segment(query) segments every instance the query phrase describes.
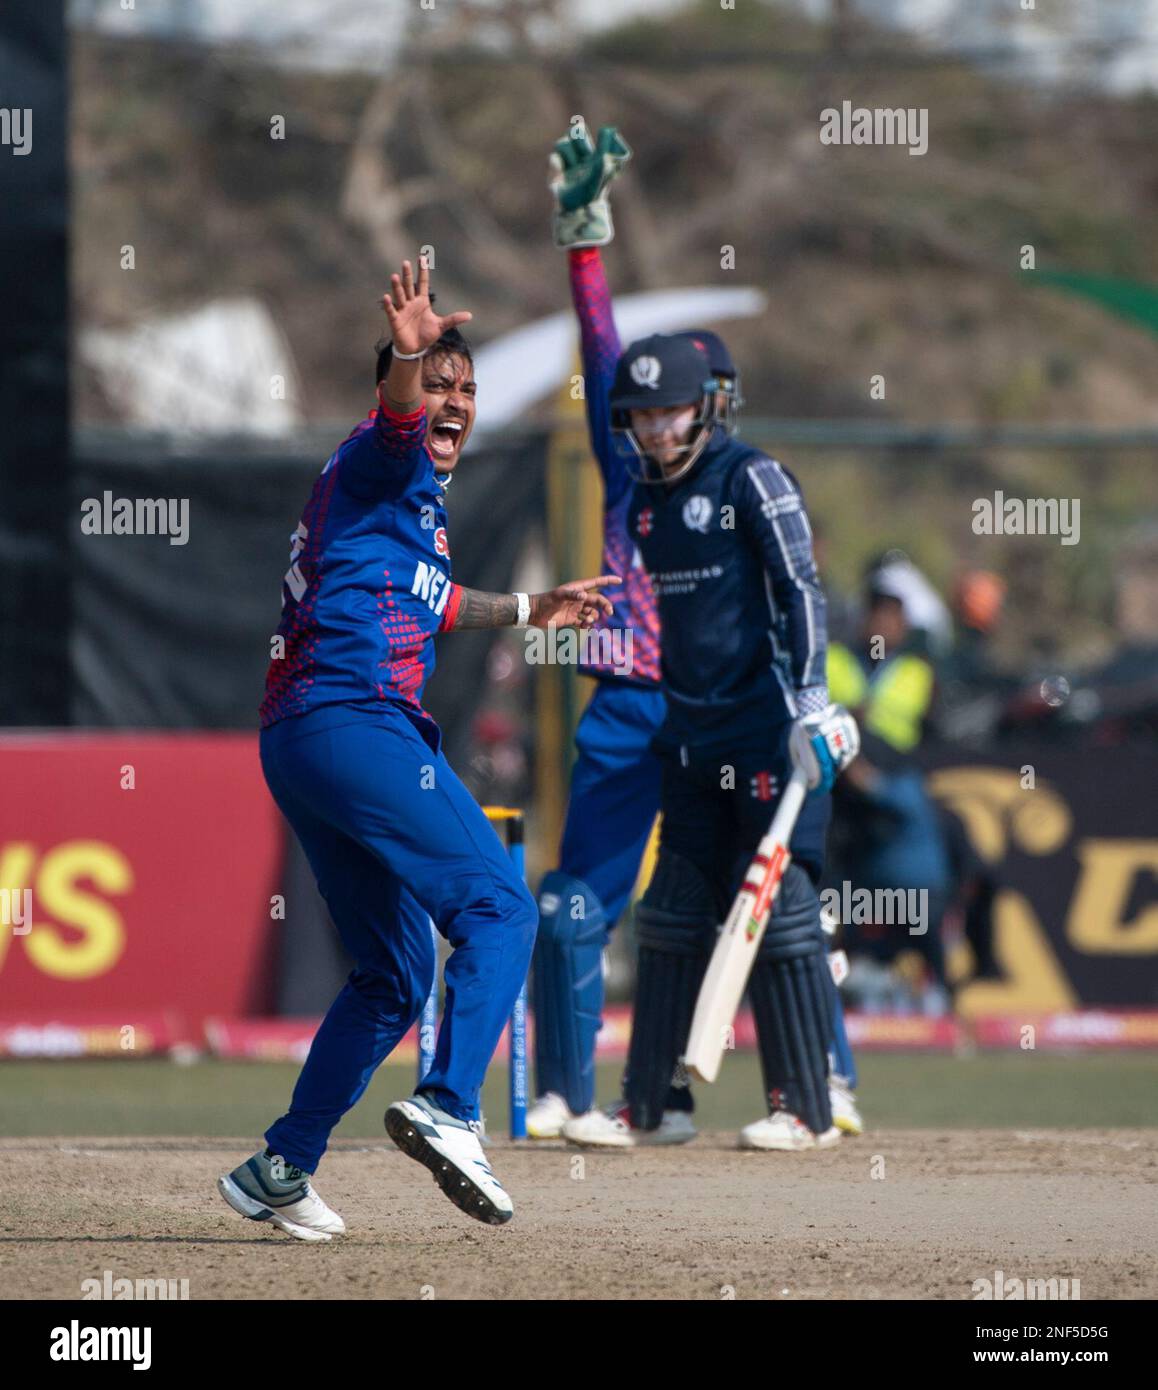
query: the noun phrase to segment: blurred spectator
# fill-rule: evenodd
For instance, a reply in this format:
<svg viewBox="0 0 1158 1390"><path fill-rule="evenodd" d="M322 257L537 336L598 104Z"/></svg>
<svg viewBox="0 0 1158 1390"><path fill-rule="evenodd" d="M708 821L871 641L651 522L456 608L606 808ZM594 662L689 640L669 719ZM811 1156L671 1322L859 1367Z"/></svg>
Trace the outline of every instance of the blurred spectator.
<svg viewBox="0 0 1158 1390"><path fill-rule="evenodd" d="M1120 550L1115 576L1115 624L1122 643L1108 663L1074 691L1065 714L1070 721L1094 724L1098 743L1121 743L1138 737L1151 740L1158 734L1158 527L1152 525L1134 535Z"/></svg>
<svg viewBox="0 0 1158 1390"><path fill-rule="evenodd" d="M860 953L887 964L908 948L922 954L932 976L926 1003L934 1011L944 1011L949 1000L940 927L950 891L950 866L940 817L929 795L917 756L934 697L935 677L928 647L943 643L948 633L948 612L926 579L904 555L890 551L870 572L866 581L865 609L856 649L837 642L830 644L828 675L830 697L856 711L862 731L862 754L841 779L834 793L828 887L848 883L852 892L903 890L908 894L927 894L923 922L844 921L845 940L851 955Z"/></svg>
<svg viewBox="0 0 1158 1390"><path fill-rule="evenodd" d="M933 723L936 734L952 742L980 741L992 736L1005 704L1024 683L998 670L992 660L992 640L1001 621L1007 589L1004 579L991 571L975 570L962 573L953 588L952 607L955 626L955 644L938 666L939 695ZM994 906L999 885L995 865L987 864L976 852L960 818L941 808L952 879L955 909L961 913L963 933L973 952L973 978L997 978L1000 973L994 953Z"/></svg>
<svg viewBox="0 0 1158 1390"><path fill-rule="evenodd" d="M952 602L954 641L938 663L938 700L932 723L936 734L947 741L980 743L991 739L1010 699L1024 687L1024 682L998 670L992 658L993 640L1003 615L1007 584L992 571L975 570L962 573L954 587Z"/></svg>
<svg viewBox="0 0 1158 1390"><path fill-rule="evenodd" d="M1120 548L1115 565L1113 625L1120 640L1116 651L1105 664L1082 677L1060 674L1016 680L976 671L972 718L963 722L960 708L953 709L940 721L939 730L945 737L1023 735L1028 727L1036 734L1062 741L1086 740L1101 745L1143 740L1151 743L1158 733L1158 528L1151 523L1130 537ZM977 716L978 700L993 702L995 695L1001 696L995 715L986 723Z"/></svg>

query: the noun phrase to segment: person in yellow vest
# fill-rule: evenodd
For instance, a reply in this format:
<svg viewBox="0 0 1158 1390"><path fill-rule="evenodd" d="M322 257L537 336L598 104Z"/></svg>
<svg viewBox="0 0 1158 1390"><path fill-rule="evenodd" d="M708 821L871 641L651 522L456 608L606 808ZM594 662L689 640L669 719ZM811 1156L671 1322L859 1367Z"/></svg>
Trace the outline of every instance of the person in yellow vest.
<svg viewBox="0 0 1158 1390"><path fill-rule="evenodd" d="M924 576L903 556L889 555L867 577L864 617L857 646L830 643L826 670L831 698L855 712L862 732L862 752L835 795L828 884L857 910L843 913L845 940L851 951L867 953L886 963L906 948L922 953L934 977L934 998L947 1006L949 995L939 926L951 891L951 872L943 828L917 757L935 696L936 676L929 648L943 637L937 599ZM872 893L871 909L862 906L867 900L859 888Z"/></svg>

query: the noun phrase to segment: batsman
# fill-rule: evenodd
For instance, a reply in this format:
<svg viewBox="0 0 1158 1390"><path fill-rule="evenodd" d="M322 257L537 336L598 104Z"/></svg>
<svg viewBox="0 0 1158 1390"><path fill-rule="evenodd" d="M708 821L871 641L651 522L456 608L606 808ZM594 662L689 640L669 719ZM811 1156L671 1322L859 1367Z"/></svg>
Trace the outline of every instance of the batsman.
<svg viewBox="0 0 1158 1390"><path fill-rule="evenodd" d="M661 763L661 838L655 872L636 913L639 960L632 1036L621 1101L566 1121L562 1135L571 1142L590 1147L624 1147L691 1137L692 1097L679 1064L715 937L794 770L790 744L804 750L811 790L790 839L791 856L749 983L765 1086L767 1112L740 1132L741 1147L769 1150L805 1150L837 1143L827 1082L835 1006L818 894L831 786L858 746L855 723L845 710L829 702L825 676L826 616L802 491L786 467L732 434L705 342L683 335L654 335L631 344L617 363L610 395L611 421L635 479L626 525L658 602L665 717L652 743Z"/></svg>

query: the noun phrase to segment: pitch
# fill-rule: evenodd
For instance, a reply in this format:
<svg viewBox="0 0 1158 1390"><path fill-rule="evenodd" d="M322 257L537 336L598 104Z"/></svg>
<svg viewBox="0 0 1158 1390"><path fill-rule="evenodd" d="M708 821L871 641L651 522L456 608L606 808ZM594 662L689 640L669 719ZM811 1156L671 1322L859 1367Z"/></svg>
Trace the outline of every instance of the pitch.
<svg viewBox="0 0 1158 1390"><path fill-rule="evenodd" d="M1145 1131L919 1131L889 1131L815 1155L741 1155L721 1134L702 1137L689 1149L591 1156L497 1145L494 1160L517 1197L517 1220L501 1232L479 1227L457 1213L403 1156L385 1146L344 1141L328 1156L322 1188L350 1225L351 1234L326 1246L304 1245L238 1220L214 1196L213 1181L248 1145L240 1140L9 1141L5 1143L6 1207L0 1265L10 1297L76 1299L84 1278L186 1279L190 1298L615 1299L970 1298L978 1278L1079 1278L1082 1298L1158 1298L1158 1249L1137 1218L1154 1200L1153 1136ZM883 1158L883 1177L872 1178L873 1157Z"/></svg>
<svg viewBox="0 0 1158 1390"><path fill-rule="evenodd" d="M757 1082L754 1058L727 1058L721 1084L703 1096L704 1133L688 1148L605 1154L495 1141L492 1158L516 1200L516 1219L498 1231L463 1218L378 1129L385 1102L401 1093L408 1072L384 1067L318 1171L318 1189L345 1217L352 1234L327 1246L303 1245L236 1218L215 1195L214 1180L253 1147L258 1128L284 1091L293 1069L267 1065L132 1063L6 1064L5 1109L7 1138L1 1144L6 1175L0 1266L9 1297L80 1298L82 1279L187 1279L189 1298L970 1299L977 1279L1079 1279L1081 1298L1158 1298L1158 1239L1143 1218L1153 1205L1158 1166L1145 1098L1153 1094L1158 1057L869 1057L863 1087L870 1119L888 1123L831 1151L796 1156L736 1152L734 1125L748 1117ZM488 1101L500 1126L504 1075L496 1068ZM202 1132L175 1132L179 1116L202 1123Z"/></svg>

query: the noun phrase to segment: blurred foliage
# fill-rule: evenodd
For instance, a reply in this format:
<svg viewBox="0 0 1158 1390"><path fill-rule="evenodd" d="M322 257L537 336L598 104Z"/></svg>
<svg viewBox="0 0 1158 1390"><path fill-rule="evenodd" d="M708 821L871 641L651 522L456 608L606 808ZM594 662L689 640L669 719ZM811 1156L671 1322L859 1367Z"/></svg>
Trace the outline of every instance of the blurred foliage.
<svg viewBox="0 0 1158 1390"><path fill-rule="evenodd" d="M676 18L666 15L634 19L590 39L588 53L617 62L626 61L649 66L670 58L685 64L689 54L700 60L715 54L733 55L749 47L764 53L820 54L828 40L825 29L810 23L795 11L756 0L756 4L736 1L734 9L724 9L718 0L692 0Z"/></svg>
<svg viewBox="0 0 1158 1390"><path fill-rule="evenodd" d="M678 284L757 283L774 303L763 323L742 326L749 397L763 413L971 420L1014 418L1111 424L1158 422L1158 341L1058 292L1015 283L1021 246L1034 246L1039 264L1158 280L1158 245L1145 232L1158 214L1158 105L1153 101L1032 90L864 28L838 53L829 28L757 0L724 11L714 0L699 0L681 14L631 23L559 52L547 45L504 60L482 31L416 9L409 19L407 56L379 81L364 73L314 74L261 65L252 53L76 34L74 62L75 262L81 325L111 325L225 294L255 292L276 310L300 360L312 420L342 419L362 408L365 373L357 358L379 335L373 307L390 268L421 244L435 244L440 292L475 311L474 333L485 338L566 304L565 267L549 242L545 156L574 114L621 125L637 156L616 191L618 240L607 257L617 291ZM855 105L928 108L930 149L922 158L891 147L824 147L818 140L819 111L847 99ZM107 406L86 379L78 402L82 419L107 417ZM869 401L866 380L881 371L891 383L886 402ZM139 268L130 276L119 270L119 247L136 245ZM736 270L721 270L721 246L735 246ZM270 140L272 116L285 116L286 139ZM1061 356L1072 364L1064 382L1047 365Z"/></svg>
<svg viewBox="0 0 1158 1390"><path fill-rule="evenodd" d="M742 368L749 416L1125 427L1158 425L1158 336L1019 272L1022 247L1034 247L1037 265L1158 281L1158 102L991 79L965 63L861 26L845 37L772 3L699 0L684 11L557 46L525 36L505 58L486 31L443 9L407 13L404 55L387 75L306 73L262 64L253 53L76 34L73 59L75 296L80 328L116 326L234 294L256 294L276 314L296 354L309 422L349 422L366 408L381 289L400 259L433 244L440 301L475 312L470 335L480 341L568 306L566 265L550 243L545 157L574 114L621 126L636 155L615 192L617 238L606 258L616 292L705 284L757 284L771 299L763 319L721 325ZM791 458L830 527L833 577L849 585L865 555L901 543L945 585L968 557L1017 578L1010 640L1027 653L1056 635L1076 655L1105 649L1115 549L1125 527L1156 509L1151 458L1042 452L928 455L921 463L795 449ZM1036 539L980 546L970 529L972 499L998 489L1083 499L1081 546ZM922 158L900 148L821 146L818 113L847 99L854 105L927 108L930 145ZM93 377L78 373L77 419L112 419ZM120 248L135 245L137 270L120 270ZM286 140L270 140L273 116L285 116ZM735 270L721 269L721 247L735 247ZM870 397L871 377L887 382L884 400Z"/></svg>

